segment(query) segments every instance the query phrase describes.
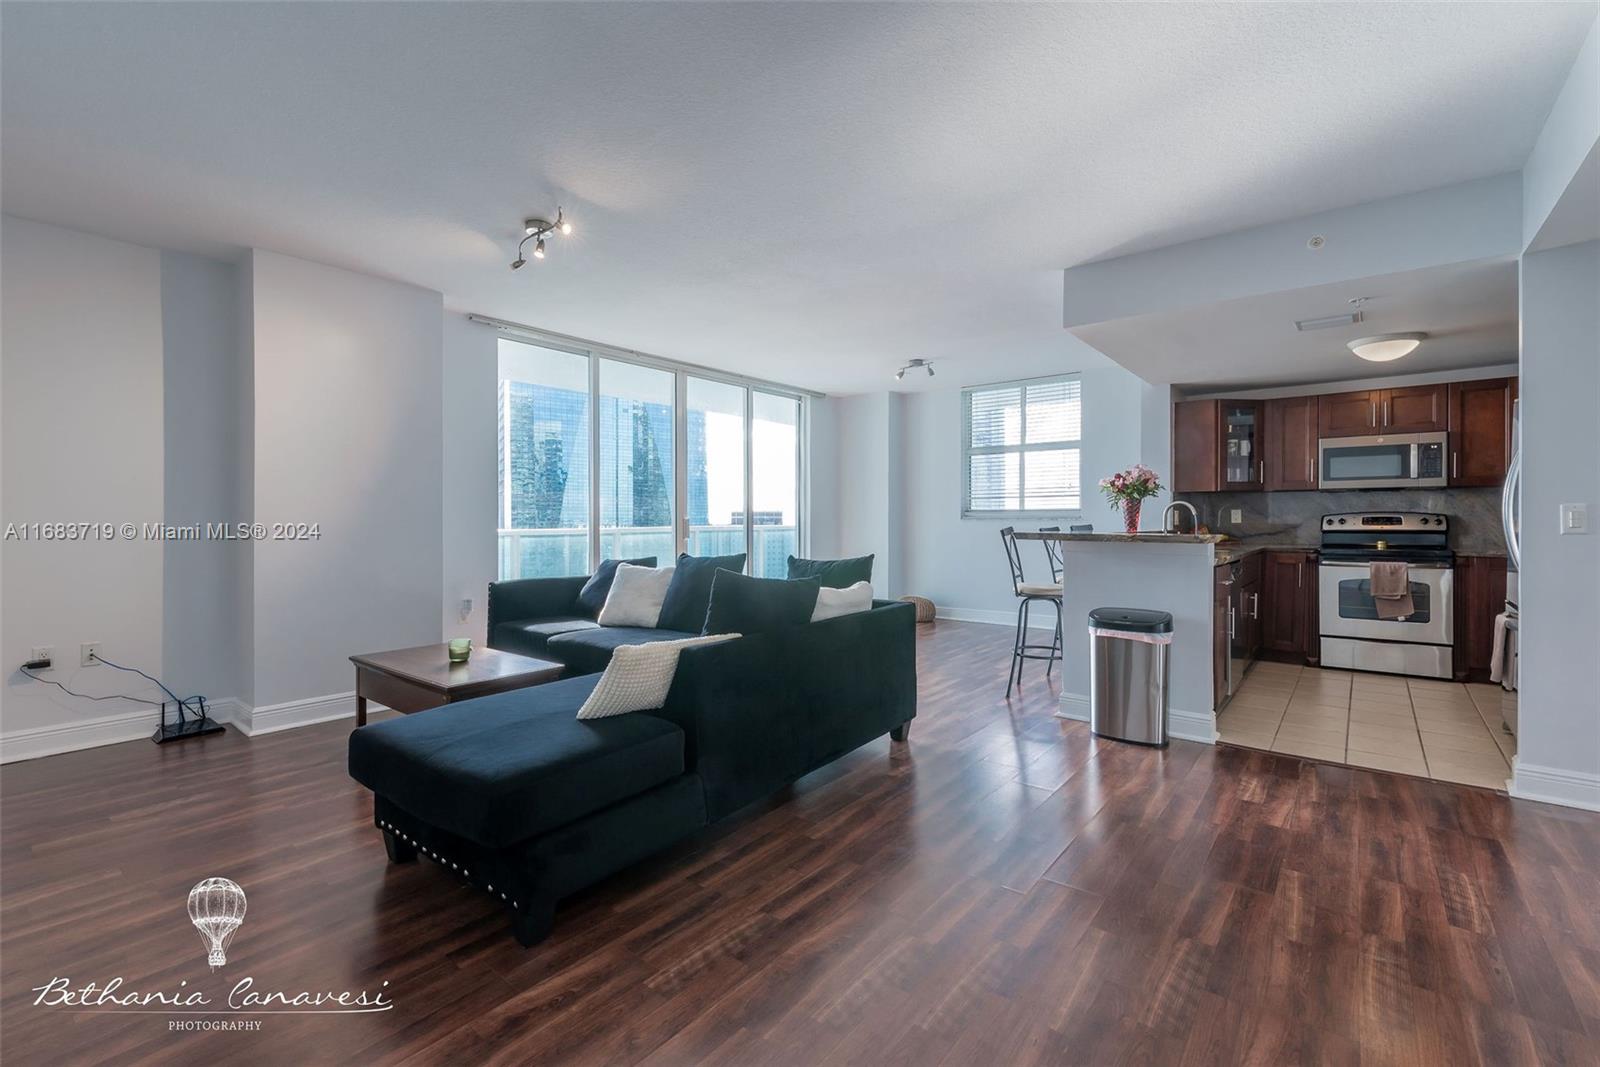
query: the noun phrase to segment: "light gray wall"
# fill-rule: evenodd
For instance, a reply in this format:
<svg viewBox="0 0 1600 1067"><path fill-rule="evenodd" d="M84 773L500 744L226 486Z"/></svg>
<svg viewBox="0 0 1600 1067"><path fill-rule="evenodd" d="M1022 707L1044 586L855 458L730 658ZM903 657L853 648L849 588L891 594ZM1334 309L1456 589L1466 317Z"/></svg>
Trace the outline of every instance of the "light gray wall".
<svg viewBox="0 0 1600 1067"><path fill-rule="evenodd" d="M164 358L162 380L165 404L163 466L166 522L179 526L238 521L236 484L241 464L241 427L236 415L236 398L241 387L237 269L234 265L191 255L162 251L160 258ZM239 586L248 557L245 542L209 540L166 542L164 549L162 677L183 696L202 693L213 699L239 696L242 677Z"/></svg>
<svg viewBox="0 0 1600 1067"><path fill-rule="evenodd" d="M1548 221L1566 196L1587 159L1591 158L1600 135L1600 18L1589 32L1524 167L1521 222L1524 245L1537 246ZM1594 182L1592 171L1586 180Z"/></svg>
<svg viewBox="0 0 1600 1067"><path fill-rule="evenodd" d="M442 299L439 293L259 250L253 252L254 522L320 524L321 538L311 541L259 540L254 547L254 700L257 707L352 691L354 678L347 656L356 653L438 641L443 568L442 332Z"/></svg>
<svg viewBox="0 0 1600 1067"><path fill-rule="evenodd" d="M840 530L839 501L840 483L837 400L827 397L808 399L806 403L807 418L806 445L807 452L805 514L808 540L804 552L810 558L838 558L844 554L840 547Z"/></svg>
<svg viewBox="0 0 1600 1067"><path fill-rule="evenodd" d="M1121 522L1094 488L1099 478L1140 461L1146 444L1141 423L1150 385L1115 366L1096 366L1081 372L1084 392L1083 473L1085 484L1081 512L1046 519L963 518L961 514L962 462L961 389L949 388L844 398L837 402L840 435L841 555L880 550L891 565L874 569L879 595L910 593L929 597L950 616L998 622L1012 617L1016 606L998 530L1009 524L1020 528L1088 521L1104 531ZM1048 575L1041 546L1024 545L1024 565L1029 578ZM1159 523L1159 505L1145 514L1144 524L1153 527ZM1164 437L1157 435L1151 443L1164 449Z"/></svg>
<svg viewBox="0 0 1600 1067"><path fill-rule="evenodd" d="M498 459L496 402L498 377L498 336L495 329L469 321L463 314L445 314L443 333L442 431L443 435L443 576L442 637L468 636L481 645L486 639L487 585L498 577L496 488ZM472 600L471 613L464 619L459 608L463 599Z"/></svg>
<svg viewBox="0 0 1600 1067"><path fill-rule="evenodd" d="M1521 624L1517 788L1523 795L1573 797L1600 806L1600 553L1600 533L1560 535L1557 510L1564 501L1588 503L1592 529L1600 515L1600 329L1600 241L1589 242L1525 255L1521 267L1522 343L1520 388L1523 471L1521 507Z"/></svg>
<svg viewBox="0 0 1600 1067"><path fill-rule="evenodd" d="M159 523L163 518L163 350L160 255L155 250L8 216L0 220L0 321L0 392L3 398L3 522ZM27 679L17 670L33 646L54 645L57 666L45 675L86 693L153 693L141 680L101 666L79 667L79 644L98 640L107 658L155 673L163 663L163 549L160 542L117 536L110 539L0 541L4 607L0 635L5 677L0 722L8 759L18 732L34 731L35 752L73 746L84 736L122 740L148 729L154 713L126 701L88 702ZM128 733L94 732L88 726L132 718Z"/></svg>
<svg viewBox="0 0 1600 1067"><path fill-rule="evenodd" d="M1521 250L1521 175L1511 173L1320 213L1204 239L1068 268L1064 273L1064 322L1070 327L1185 307L1196 307L1243 297L1442 265L1517 255ZM1325 246L1312 252L1306 245L1313 234L1325 236Z"/></svg>

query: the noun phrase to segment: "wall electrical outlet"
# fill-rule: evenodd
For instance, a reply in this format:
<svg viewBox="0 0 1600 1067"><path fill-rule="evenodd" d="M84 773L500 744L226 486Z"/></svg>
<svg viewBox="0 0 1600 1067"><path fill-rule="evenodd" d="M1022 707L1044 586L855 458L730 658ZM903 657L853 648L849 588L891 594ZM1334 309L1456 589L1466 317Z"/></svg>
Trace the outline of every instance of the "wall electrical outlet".
<svg viewBox="0 0 1600 1067"><path fill-rule="evenodd" d="M35 646L30 649L29 662L48 661L54 663L53 646Z"/></svg>
<svg viewBox="0 0 1600 1067"><path fill-rule="evenodd" d="M1235 525L1242 523L1242 509L1235 508L1230 510L1230 522Z"/></svg>
<svg viewBox="0 0 1600 1067"><path fill-rule="evenodd" d="M101 653L101 642L89 642L80 645L80 665L85 667L94 665L98 662L95 657Z"/></svg>
<svg viewBox="0 0 1600 1067"><path fill-rule="evenodd" d="M473 607L473 601L469 598L464 598L460 601L459 610L459 616L462 622L469 619L471 615Z"/></svg>
<svg viewBox="0 0 1600 1067"><path fill-rule="evenodd" d="M1560 534L1564 535L1573 534L1585 534L1589 532L1588 507L1587 503L1564 503L1559 505L1560 527Z"/></svg>

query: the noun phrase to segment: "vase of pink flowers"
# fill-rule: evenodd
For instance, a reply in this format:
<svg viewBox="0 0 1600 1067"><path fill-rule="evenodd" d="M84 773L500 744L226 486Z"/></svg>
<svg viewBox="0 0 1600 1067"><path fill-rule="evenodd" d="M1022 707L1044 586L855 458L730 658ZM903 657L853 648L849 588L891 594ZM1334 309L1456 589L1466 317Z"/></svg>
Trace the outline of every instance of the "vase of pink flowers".
<svg viewBox="0 0 1600 1067"><path fill-rule="evenodd" d="M1123 512L1126 533L1136 533L1138 529L1142 500L1159 494L1163 489L1156 472L1141 463L1126 470L1100 480L1099 487L1113 509Z"/></svg>

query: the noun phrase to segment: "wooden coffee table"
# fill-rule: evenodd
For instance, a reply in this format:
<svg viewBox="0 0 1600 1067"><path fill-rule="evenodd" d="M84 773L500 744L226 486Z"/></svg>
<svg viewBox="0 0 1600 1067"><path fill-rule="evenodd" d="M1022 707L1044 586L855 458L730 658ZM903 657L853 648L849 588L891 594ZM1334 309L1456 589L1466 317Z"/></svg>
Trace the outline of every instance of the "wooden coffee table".
<svg viewBox="0 0 1600 1067"><path fill-rule="evenodd" d="M561 663L487 648L474 648L467 663L450 664L447 643L435 644L349 657L356 667L357 726L367 724L367 700L374 700L394 710L408 714L494 693L504 692L556 680L564 670Z"/></svg>

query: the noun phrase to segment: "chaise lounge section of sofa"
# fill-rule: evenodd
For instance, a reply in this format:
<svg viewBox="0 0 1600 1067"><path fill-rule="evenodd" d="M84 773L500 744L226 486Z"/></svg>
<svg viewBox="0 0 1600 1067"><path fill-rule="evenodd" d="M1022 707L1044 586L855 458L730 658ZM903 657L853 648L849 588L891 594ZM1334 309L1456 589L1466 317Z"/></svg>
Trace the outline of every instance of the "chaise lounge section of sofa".
<svg viewBox="0 0 1600 1067"><path fill-rule="evenodd" d="M600 677L588 674L371 724L351 734L349 773L375 793L375 820L394 863L426 856L507 904L518 941L528 946L548 935L560 900L684 838L884 734L903 742L916 712L915 611L909 604L879 601L869 611L683 650L666 702L657 710L580 722L575 714Z"/></svg>

